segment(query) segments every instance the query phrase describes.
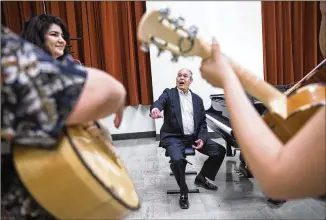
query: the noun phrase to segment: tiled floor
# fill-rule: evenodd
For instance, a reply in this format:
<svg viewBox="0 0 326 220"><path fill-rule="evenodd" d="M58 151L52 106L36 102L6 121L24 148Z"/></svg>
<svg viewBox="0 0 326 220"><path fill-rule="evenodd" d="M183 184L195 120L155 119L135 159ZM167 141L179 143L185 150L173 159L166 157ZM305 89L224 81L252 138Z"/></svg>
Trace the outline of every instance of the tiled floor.
<svg viewBox="0 0 326 220"><path fill-rule="evenodd" d="M141 208L127 217L130 219L325 219L325 213L326 207L325 202L313 199L308 199L289 201L279 207L270 206L254 179L239 178L234 169L239 164L238 155L235 157L226 157L216 178L215 184L219 187L218 191L213 192L200 188L200 194L189 194L190 208L186 210L181 210L178 204L179 195L166 195L166 189L177 189L177 184L173 176L169 176L169 158L164 156L164 150L158 147L158 142L150 138L148 139L141 139L117 141L114 142L118 153L128 170L130 175L134 182L141 201ZM187 169L199 171L204 161L207 157L197 152L195 156L187 158L194 166L187 164ZM194 188L193 180L195 176L191 175L186 177L187 183L189 188ZM223 139L217 139L216 141L224 145Z"/></svg>

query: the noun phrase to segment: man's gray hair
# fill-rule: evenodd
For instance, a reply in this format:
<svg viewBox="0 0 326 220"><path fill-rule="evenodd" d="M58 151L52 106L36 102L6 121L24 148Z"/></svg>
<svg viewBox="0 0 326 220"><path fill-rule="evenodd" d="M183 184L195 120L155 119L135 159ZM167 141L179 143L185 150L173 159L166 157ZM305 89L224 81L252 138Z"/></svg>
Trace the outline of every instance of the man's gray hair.
<svg viewBox="0 0 326 220"><path fill-rule="evenodd" d="M186 68L183 68L178 71L179 74L182 70L186 70L190 72L190 78L193 79L193 74L191 70Z"/></svg>

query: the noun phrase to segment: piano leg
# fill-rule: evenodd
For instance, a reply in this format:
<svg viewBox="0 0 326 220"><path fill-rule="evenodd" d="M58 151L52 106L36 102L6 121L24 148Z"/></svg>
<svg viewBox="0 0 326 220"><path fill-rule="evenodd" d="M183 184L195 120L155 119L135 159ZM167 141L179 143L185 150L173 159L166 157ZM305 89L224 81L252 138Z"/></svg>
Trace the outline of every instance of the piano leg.
<svg viewBox="0 0 326 220"><path fill-rule="evenodd" d="M244 177L249 178L253 178L253 176L248 167L241 152L240 151L239 160L240 160L239 171Z"/></svg>

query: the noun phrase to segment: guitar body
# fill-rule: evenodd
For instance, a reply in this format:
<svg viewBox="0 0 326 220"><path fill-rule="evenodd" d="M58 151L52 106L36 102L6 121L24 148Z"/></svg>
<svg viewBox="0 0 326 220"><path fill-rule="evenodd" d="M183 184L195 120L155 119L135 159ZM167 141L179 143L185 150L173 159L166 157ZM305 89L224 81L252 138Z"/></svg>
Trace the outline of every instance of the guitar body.
<svg viewBox="0 0 326 220"><path fill-rule="evenodd" d="M125 217L131 211L139 209L140 205L138 196L135 190L133 182L129 177L127 171L113 150L111 140L104 137L104 133L94 124L92 125L80 125L68 127L61 139L59 146L54 150L15 146L14 149L14 163L19 176L26 188L40 205L46 210L58 219L120 219Z"/></svg>
<svg viewBox="0 0 326 220"><path fill-rule="evenodd" d="M287 97L287 105L288 115L285 119L276 114L272 112L268 112L262 116L264 120L271 129L280 140L285 143L293 137L304 125L318 110L325 107L325 102L326 86L321 84L310 84L299 89Z"/></svg>

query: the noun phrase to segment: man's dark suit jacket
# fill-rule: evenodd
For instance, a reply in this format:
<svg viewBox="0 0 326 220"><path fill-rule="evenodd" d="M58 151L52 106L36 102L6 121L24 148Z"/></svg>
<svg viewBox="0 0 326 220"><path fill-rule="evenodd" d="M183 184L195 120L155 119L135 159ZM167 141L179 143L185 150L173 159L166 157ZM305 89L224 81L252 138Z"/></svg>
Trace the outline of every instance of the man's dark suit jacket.
<svg viewBox="0 0 326 220"><path fill-rule="evenodd" d="M158 100L153 103L150 108L150 113L153 108L157 108L161 111L164 110L164 122L161 128L160 133L160 146L167 140L171 137L177 138L183 136L183 129L181 111L179 93L177 87L169 89L168 88L163 91ZM202 99L196 94L189 90L191 92L193 105L194 123L194 131L195 139L202 139L205 145L207 138L207 127L205 111Z"/></svg>

